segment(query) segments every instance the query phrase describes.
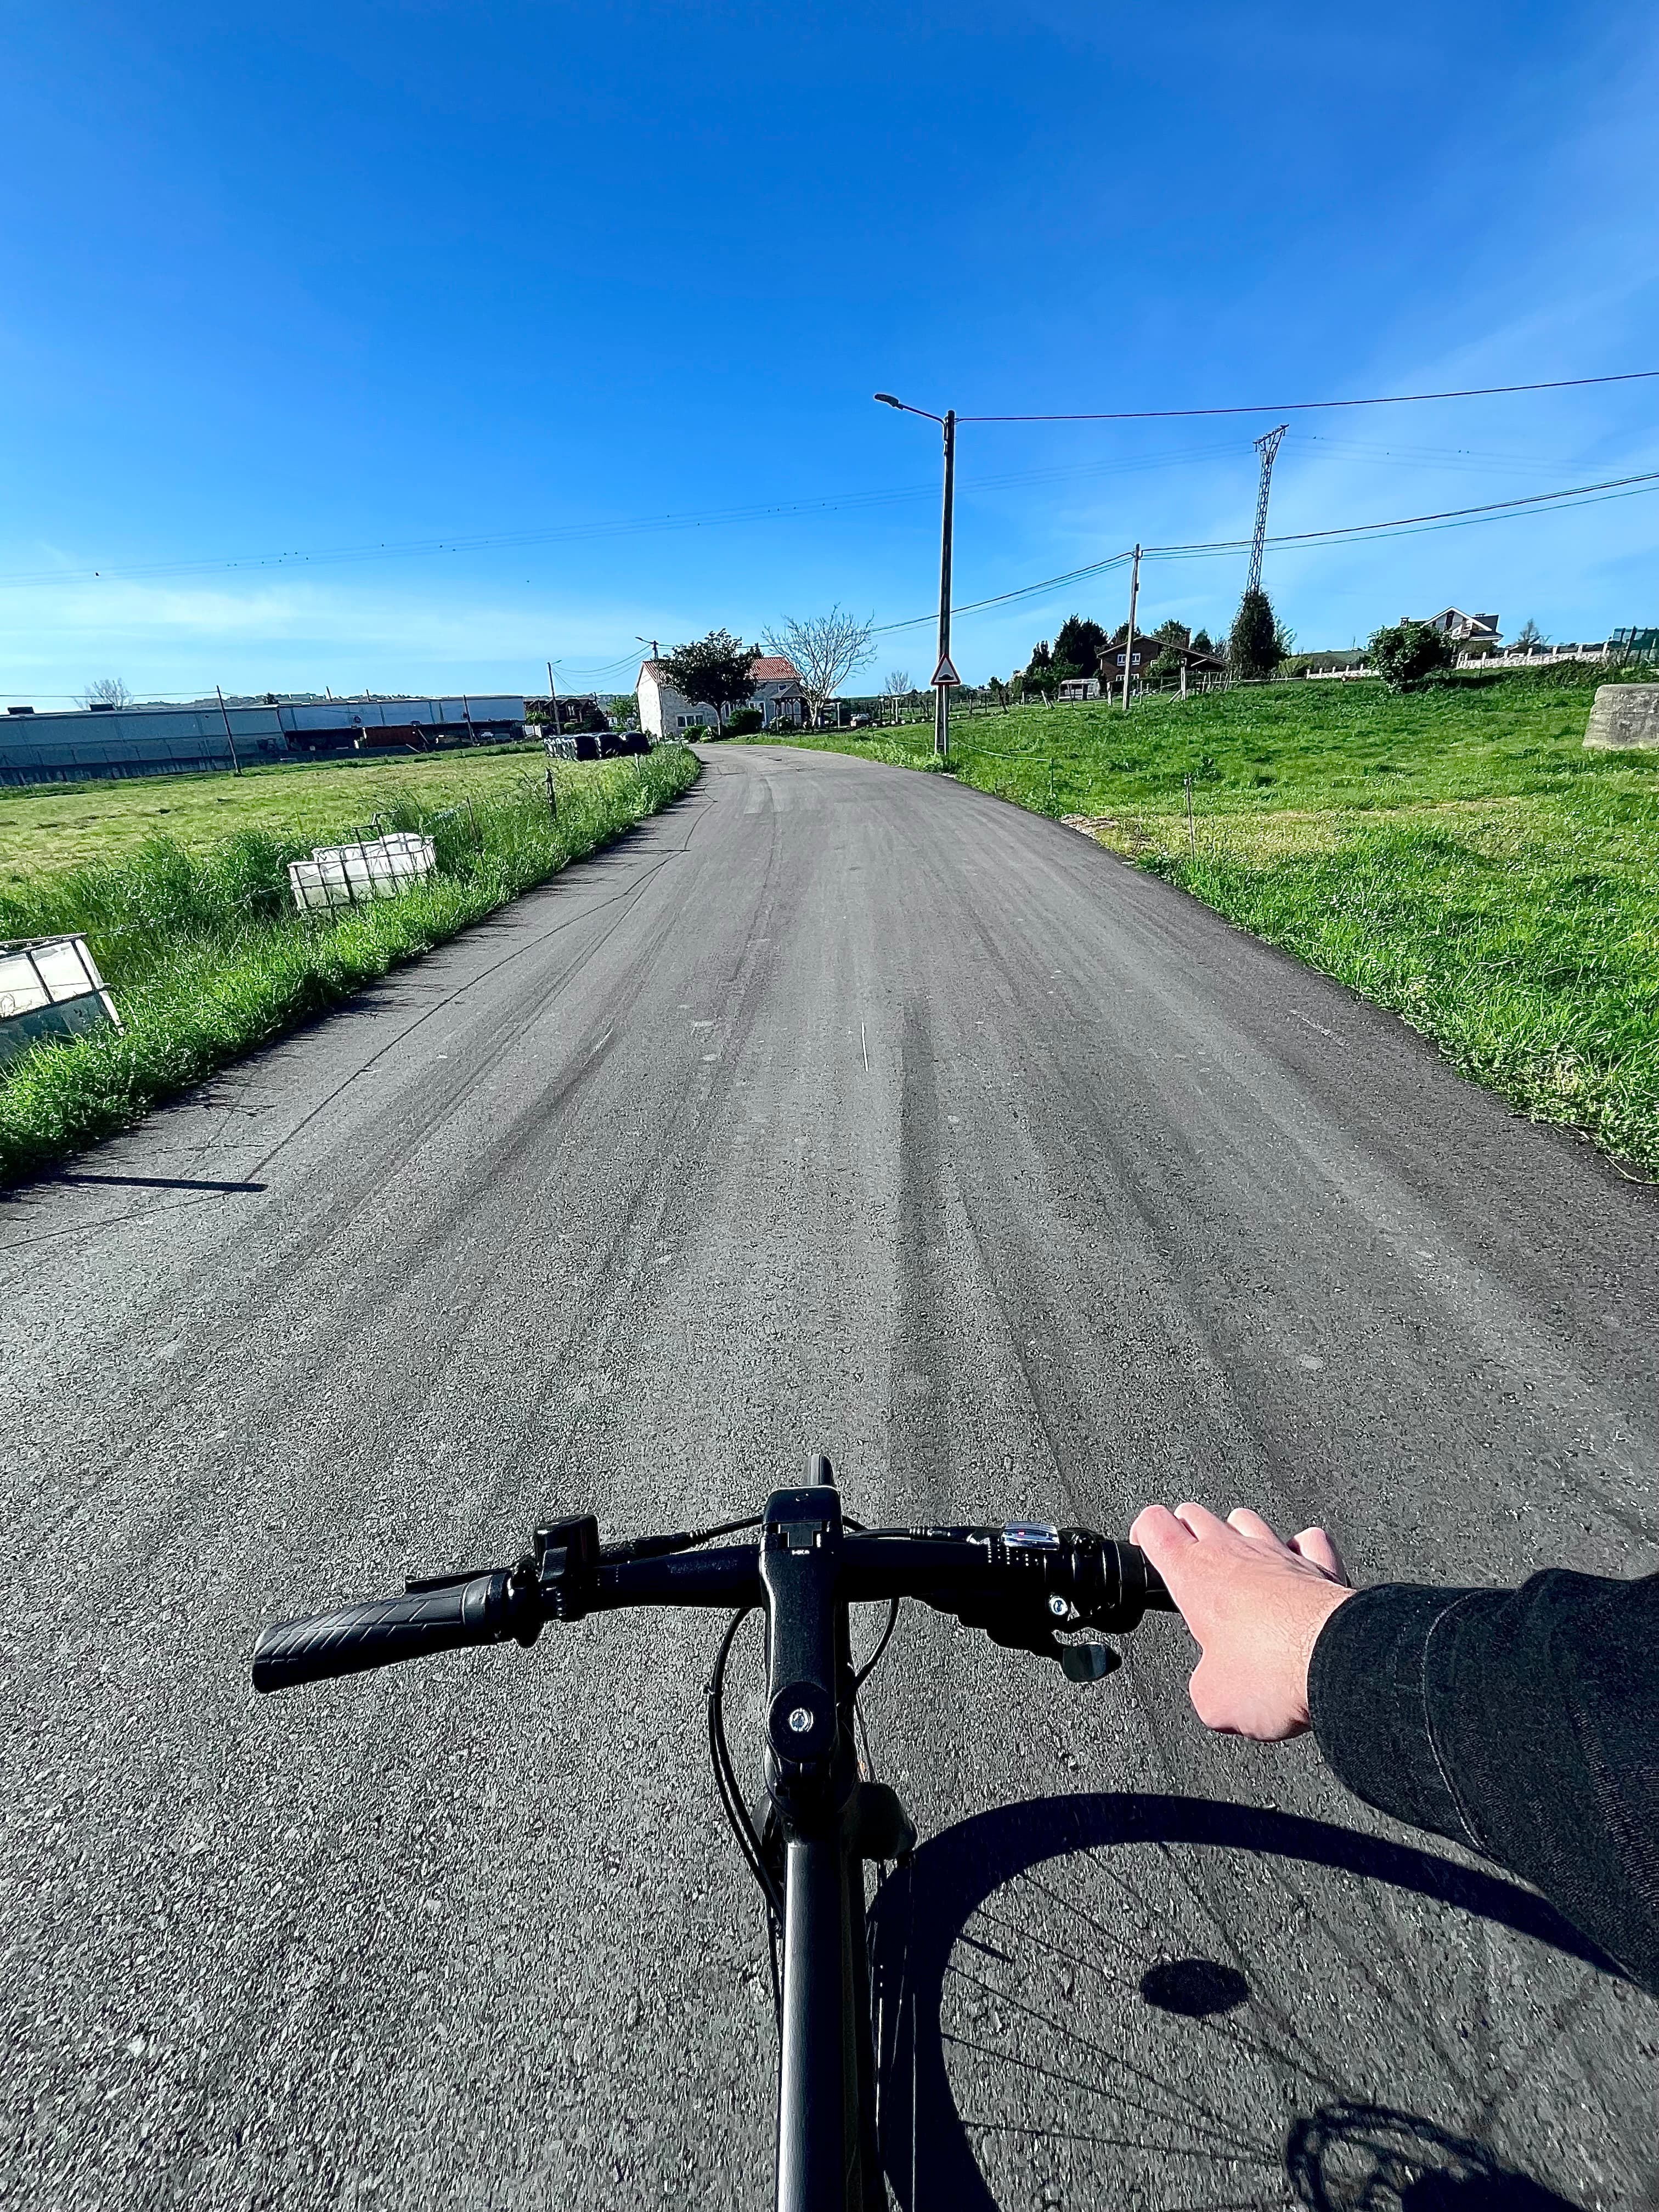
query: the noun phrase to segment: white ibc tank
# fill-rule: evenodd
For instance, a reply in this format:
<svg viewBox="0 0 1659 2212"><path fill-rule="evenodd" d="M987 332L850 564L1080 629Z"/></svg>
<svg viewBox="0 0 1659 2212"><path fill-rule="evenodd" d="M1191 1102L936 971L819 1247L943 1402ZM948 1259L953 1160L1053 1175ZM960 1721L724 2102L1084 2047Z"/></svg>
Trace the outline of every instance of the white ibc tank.
<svg viewBox="0 0 1659 2212"><path fill-rule="evenodd" d="M73 1037L97 1027L121 1027L115 1007L84 937L76 934L0 944L0 1067L16 1058L38 1042Z"/></svg>
<svg viewBox="0 0 1659 2212"><path fill-rule="evenodd" d="M432 839L410 831L313 851L311 860L290 863L289 871L296 905L302 910L327 908L364 902L375 898L397 896L436 871L436 848Z"/></svg>

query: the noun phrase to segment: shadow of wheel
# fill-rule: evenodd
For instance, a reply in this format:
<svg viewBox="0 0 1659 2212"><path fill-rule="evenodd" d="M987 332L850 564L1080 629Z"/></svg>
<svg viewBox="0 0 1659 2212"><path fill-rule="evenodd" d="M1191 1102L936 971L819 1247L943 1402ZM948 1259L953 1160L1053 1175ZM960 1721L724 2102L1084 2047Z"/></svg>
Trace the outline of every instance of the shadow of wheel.
<svg viewBox="0 0 1659 2212"><path fill-rule="evenodd" d="M1042 1799L979 1816L934 1838L882 1887L870 1913L884 2168L903 2212L1132 2204L1158 2212L1305 2206L1309 2212L1435 2212L1645 2198L1651 2185L1650 2087L1659 2008L1536 1894L1504 1878L1334 1824L1213 1801L1138 1794Z"/></svg>

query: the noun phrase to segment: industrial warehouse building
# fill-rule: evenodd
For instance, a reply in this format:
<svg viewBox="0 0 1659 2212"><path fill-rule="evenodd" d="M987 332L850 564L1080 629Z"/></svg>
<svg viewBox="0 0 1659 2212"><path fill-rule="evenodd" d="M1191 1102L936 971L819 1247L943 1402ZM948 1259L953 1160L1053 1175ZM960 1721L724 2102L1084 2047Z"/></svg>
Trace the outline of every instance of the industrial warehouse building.
<svg viewBox="0 0 1659 2212"><path fill-rule="evenodd" d="M521 696L453 698L366 698L297 704L153 706L42 713L13 708L0 720L0 784L16 785L210 770L343 752L410 751L525 739L525 703Z"/></svg>

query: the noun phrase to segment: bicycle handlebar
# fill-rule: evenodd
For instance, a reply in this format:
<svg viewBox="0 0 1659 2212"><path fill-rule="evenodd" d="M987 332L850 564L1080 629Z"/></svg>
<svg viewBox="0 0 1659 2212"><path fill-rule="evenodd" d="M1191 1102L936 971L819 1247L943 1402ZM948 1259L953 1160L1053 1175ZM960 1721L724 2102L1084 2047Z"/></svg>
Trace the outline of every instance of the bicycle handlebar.
<svg viewBox="0 0 1659 2212"><path fill-rule="evenodd" d="M657 1605L737 1608L763 1601L760 1543L665 1552L660 1539L600 1548L594 1517L581 1516L538 1529L534 1551L512 1567L483 1570L412 1583L404 1595L356 1603L269 1627L260 1635L252 1662L253 1687L265 1692L387 1665L447 1650L515 1640L528 1647L548 1620L573 1620L592 1612ZM913 1597L984 1630L994 1641L1064 1660L1103 1647L1058 1645L1054 1631L1093 1627L1127 1633L1149 1609L1175 1609L1163 1583L1139 1548L1083 1530L1015 1522L999 1529L957 1528L847 1533L838 1577L840 1596L847 1603Z"/></svg>
<svg viewBox="0 0 1659 2212"><path fill-rule="evenodd" d="M274 1624L262 1633L255 1651L252 1675L255 1688L264 1692L377 1668L448 1649L501 1642L517 1632L511 1571L490 1571L465 1580L339 1607L325 1614Z"/></svg>

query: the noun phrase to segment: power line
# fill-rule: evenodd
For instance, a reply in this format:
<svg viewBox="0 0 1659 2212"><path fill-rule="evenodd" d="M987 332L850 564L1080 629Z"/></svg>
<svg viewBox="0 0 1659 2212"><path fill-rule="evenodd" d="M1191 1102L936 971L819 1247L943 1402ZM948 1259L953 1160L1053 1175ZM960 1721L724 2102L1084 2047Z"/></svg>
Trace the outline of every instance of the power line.
<svg viewBox="0 0 1659 2212"><path fill-rule="evenodd" d="M975 602L952 605L952 615L963 614L1014 601L1097 576L1130 562L1132 552L1125 550L1097 562L1027 586L1022 586ZM884 635L936 621L936 614L932 614L875 627L871 635Z"/></svg>
<svg viewBox="0 0 1659 2212"><path fill-rule="evenodd" d="M1634 495L1659 483L1659 471L1513 500L1376 522L1267 537L1263 543L1277 547L1335 541L1361 542L1384 533L1431 527L1452 527L1520 515L1570 501L1596 503L1602 498ZM1133 556L1127 550L1095 563L953 609L953 613L968 613L1024 599L1101 574L1129 561ZM1251 538L1142 547L1142 557L1172 559L1212 556L1246 550ZM935 618L929 615L878 626L872 635L918 627Z"/></svg>
<svg viewBox="0 0 1659 2212"><path fill-rule="evenodd" d="M969 422L1042 422L1149 421L1383 406L1571 389L1659 379L1659 369L1539 382L1370 398L1197 408L1054 413L960 415L957 421Z"/></svg>
<svg viewBox="0 0 1659 2212"><path fill-rule="evenodd" d="M1504 514L1651 485L1659 483L1658 471L1507 501L1367 524L1336 526L1323 530L1273 535L1264 542L1279 547L1341 538L1357 538L1397 530L1483 518L1496 518ZM1166 556L1241 550L1251 541L1212 541L1146 549Z"/></svg>
<svg viewBox="0 0 1659 2212"><path fill-rule="evenodd" d="M841 512L858 512L938 496L935 484L917 484L684 514L570 524L550 528L229 556L190 556L172 560L76 568L65 568L0 574L0 584L18 585L170 578L240 571L295 573L313 567L492 551L519 550L636 534L811 518ZM1094 464L1007 472L976 478L971 489L979 494L1031 484L1139 472L1224 457L1233 450L1230 442Z"/></svg>

